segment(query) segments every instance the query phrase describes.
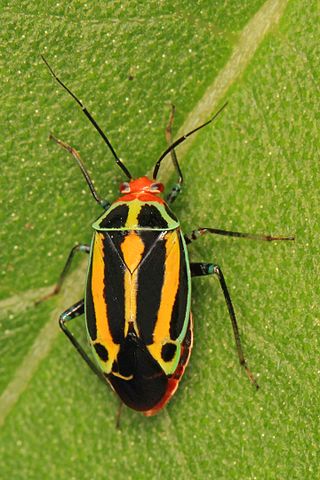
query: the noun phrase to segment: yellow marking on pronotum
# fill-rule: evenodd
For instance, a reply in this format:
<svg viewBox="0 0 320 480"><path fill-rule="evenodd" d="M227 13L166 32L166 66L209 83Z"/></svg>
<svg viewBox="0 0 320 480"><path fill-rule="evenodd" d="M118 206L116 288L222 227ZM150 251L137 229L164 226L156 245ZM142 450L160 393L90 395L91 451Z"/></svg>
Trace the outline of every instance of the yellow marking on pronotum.
<svg viewBox="0 0 320 480"><path fill-rule="evenodd" d="M140 200L134 200L129 202L129 210L127 220L125 226L126 229L133 229L138 227L138 216L140 212L142 204Z"/></svg>
<svg viewBox="0 0 320 480"><path fill-rule="evenodd" d="M161 300L156 323L153 336L154 343L148 347L149 350L153 357L157 359L166 373L171 373L176 368L176 364L179 358L179 350L177 347L177 352L172 362L164 362L161 357L161 352L162 346L170 340L170 323L174 304L179 283L180 267L180 246L177 231L172 231L166 235L166 249L165 272L161 295Z"/></svg>
<svg viewBox="0 0 320 480"><path fill-rule="evenodd" d="M92 262L92 277L91 286L96 320L97 328L97 341L107 348L109 357L106 365L101 363L107 374L111 371L111 367L119 352L119 345L114 343L109 327L108 320L108 308L104 296L104 287L105 283L104 272L103 237L103 235L96 233L95 237Z"/></svg>
<svg viewBox="0 0 320 480"><path fill-rule="evenodd" d="M130 229L128 230L137 229L139 230L143 228L139 226L138 217L142 207L146 205L153 206L157 208L162 218L168 223L169 229L178 228L179 226L179 222L170 217L163 205L162 205L157 202L153 202L151 201L147 202L143 202L137 199L133 200L126 204L129 208L128 216L125 225L125 229ZM144 226L143 231L149 228ZM152 229L152 227L148 227Z"/></svg>
<svg viewBox="0 0 320 480"><path fill-rule="evenodd" d="M125 336L128 334L129 322L133 322L137 331L136 319L137 305L138 272L137 268L141 260L144 250L144 244L140 237L133 231L130 231L121 245L121 249L124 261L128 269L126 270L124 275L125 309Z"/></svg>

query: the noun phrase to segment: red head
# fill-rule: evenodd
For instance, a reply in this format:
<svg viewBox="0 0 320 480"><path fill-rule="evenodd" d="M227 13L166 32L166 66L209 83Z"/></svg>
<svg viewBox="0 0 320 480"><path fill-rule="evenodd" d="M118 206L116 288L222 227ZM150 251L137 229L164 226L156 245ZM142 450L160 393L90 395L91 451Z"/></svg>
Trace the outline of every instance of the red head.
<svg viewBox="0 0 320 480"><path fill-rule="evenodd" d="M164 189L164 185L154 180L150 180L148 177L144 176L136 179L132 179L128 182L123 182L120 186L120 193L126 196L118 198L121 201L128 201L136 199L139 199L143 201L163 201L157 197Z"/></svg>

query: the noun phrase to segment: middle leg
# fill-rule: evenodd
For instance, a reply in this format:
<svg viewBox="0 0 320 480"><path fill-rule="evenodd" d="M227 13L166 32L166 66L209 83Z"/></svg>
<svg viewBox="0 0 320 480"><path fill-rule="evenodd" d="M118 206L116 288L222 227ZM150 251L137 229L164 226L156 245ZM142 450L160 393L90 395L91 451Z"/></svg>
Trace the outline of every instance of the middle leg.
<svg viewBox="0 0 320 480"><path fill-rule="evenodd" d="M185 239L187 244L189 244L207 233L240 238L244 238L253 240L264 241L291 241L296 240L294 236L285 237L287 236L275 236L259 234L255 234L239 232L218 229L212 228L201 227L194 230L189 235L185 235Z"/></svg>
<svg viewBox="0 0 320 480"><path fill-rule="evenodd" d="M97 366L90 358L87 354L84 349L70 330L68 329L66 324L77 317L84 314L84 300L82 299L75 304L70 307L60 315L59 319L59 323L60 327L75 348L89 367L104 383L108 383L103 373Z"/></svg>

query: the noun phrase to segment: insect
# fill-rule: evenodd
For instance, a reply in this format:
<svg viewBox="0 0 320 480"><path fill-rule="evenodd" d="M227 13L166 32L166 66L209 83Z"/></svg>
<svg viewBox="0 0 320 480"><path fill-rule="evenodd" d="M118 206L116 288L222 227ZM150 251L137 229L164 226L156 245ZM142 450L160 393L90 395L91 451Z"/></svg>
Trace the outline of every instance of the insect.
<svg viewBox="0 0 320 480"><path fill-rule="evenodd" d="M221 267L212 263L195 263L189 261L187 246L207 233L267 241L278 240L293 240L293 237L276 237L228 231L212 228L198 228L189 235L182 234L179 221L170 207L181 191L184 178L174 149L188 137L213 121L222 112L226 104L208 121L173 142L171 138L172 111L166 133L169 145L155 164L152 179L145 176L135 179L117 155L108 138L82 103L68 87L59 79L44 57L42 57L53 77L74 99L108 146L116 162L128 179L120 185L120 197L110 203L99 196L78 152L66 143L51 135L51 139L71 154L79 166L93 197L103 209L102 215L93 224L93 237L91 245L76 245L71 251L55 288L46 298L59 292L76 252L84 252L90 255L84 300L82 299L61 314L59 321L63 331L94 373L105 382L109 383L124 404L148 416L159 412L171 398L177 389L189 360L193 342L193 324L190 306L192 277L214 275L218 278L230 317L240 364L254 386L258 385L245 360L234 310ZM178 180L164 200L161 195L165 186L156 180L162 160L170 153ZM69 329L68 324L71 320L84 313L89 342L94 358L94 362Z"/></svg>

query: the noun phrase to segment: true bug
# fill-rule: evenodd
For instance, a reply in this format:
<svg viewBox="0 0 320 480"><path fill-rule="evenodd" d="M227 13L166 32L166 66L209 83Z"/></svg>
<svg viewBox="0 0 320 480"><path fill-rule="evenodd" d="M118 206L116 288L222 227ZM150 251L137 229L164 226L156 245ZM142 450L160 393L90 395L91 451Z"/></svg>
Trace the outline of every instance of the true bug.
<svg viewBox="0 0 320 480"><path fill-rule="evenodd" d="M209 120L172 143L171 138L172 112L166 134L169 145L154 166L152 180L145 176L134 180L129 171L119 158L107 137L82 103L56 75L46 60L42 57L54 78L75 100L111 150L116 162L129 180L120 185L121 196L112 203L102 199L97 192L78 152L66 143L51 135L52 139L71 154L77 162L94 198L105 211L93 225L94 232L91 245L76 245L71 251L55 289L47 298L59 291L76 252L84 252L90 255L86 286L85 297L61 314L59 321L63 331L95 374L112 386L124 404L147 415L153 415L164 407L176 391L189 359L193 342L192 314L190 310L191 276L216 275L219 279L231 320L239 360L253 385L258 389L258 384L248 367L242 349L235 313L223 274L219 266L211 263L189 263L187 245L207 233L261 240L293 240L293 237L276 237L235 232L211 228L198 228L189 235L182 234L179 222L170 207L181 191L183 177L176 154L175 148L193 133L212 122L224 108L226 104ZM162 159L170 152L179 179L165 199L159 197L165 187L156 180ZM85 313L87 331L95 362L92 361L78 341L67 327L68 321Z"/></svg>

